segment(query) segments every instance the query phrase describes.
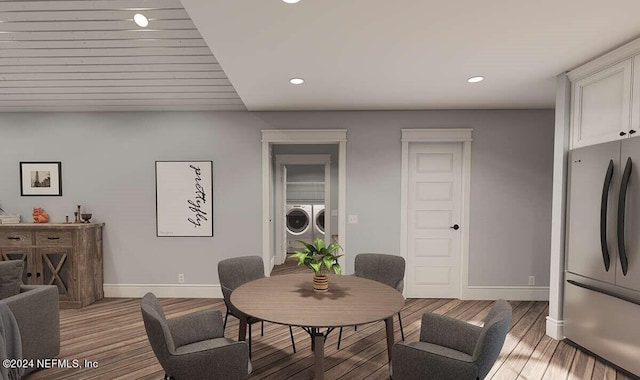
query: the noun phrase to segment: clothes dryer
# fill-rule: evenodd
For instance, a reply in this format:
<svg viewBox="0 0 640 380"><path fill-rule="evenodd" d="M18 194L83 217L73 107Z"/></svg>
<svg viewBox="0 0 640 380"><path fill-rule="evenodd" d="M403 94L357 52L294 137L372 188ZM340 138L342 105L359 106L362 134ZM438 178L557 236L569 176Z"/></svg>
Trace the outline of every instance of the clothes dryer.
<svg viewBox="0 0 640 380"><path fill-rule="evenodd" d="M325 232L325 205L313 205L313 225L314 237L319 237L324 240Z"/></svg>
<svg viewBox="0 0 640 380"><path fill-rule="evenodd" d="M288 204L286 208L286 219L287 241L287 252L290 253L297 251L303 248L303 245L296 240L301 240L310 243L314 240L313 227L313 209L312 205Z"/></svg>

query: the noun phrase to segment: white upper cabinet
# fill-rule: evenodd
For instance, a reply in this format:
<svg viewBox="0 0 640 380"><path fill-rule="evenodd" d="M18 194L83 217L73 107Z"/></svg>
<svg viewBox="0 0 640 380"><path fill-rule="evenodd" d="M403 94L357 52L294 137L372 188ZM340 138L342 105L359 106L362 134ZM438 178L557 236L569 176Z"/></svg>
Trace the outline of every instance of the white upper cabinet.
<svg viewBox="0 0 640 380"><path fill-rule="evenodd" d="M632 108L635 115L640 116L640 107L636 99L634 108L632 106L632 87L640 89L640 85L632 86L632 68L636 68L636 77L640 78L640 60L636 60L634 66L633 57L625 60L572 82L571 142L574 149L580 147L625 138L632 134L631 121ZM634 120L638 124L638 117ZM637 97L640 93L635 91Z"/></svg>
<svg viewBox="0 0 640 380"><path fill-rule="evenodd" d="M633 63L634 72L633 79L632 99L631 108L631 122L629 134L629 137L632 137L640 135L640 67L640 55L634 56Z"/></svg>

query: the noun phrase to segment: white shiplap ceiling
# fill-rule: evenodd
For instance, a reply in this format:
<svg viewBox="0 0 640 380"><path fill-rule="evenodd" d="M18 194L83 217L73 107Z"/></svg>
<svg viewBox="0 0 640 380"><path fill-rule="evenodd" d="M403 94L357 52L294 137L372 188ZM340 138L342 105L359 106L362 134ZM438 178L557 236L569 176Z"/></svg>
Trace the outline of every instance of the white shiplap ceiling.
<svg viewBox="0 0 640 380"><path fill-rule="evenodd" d="M76 0L64 1L46 0L42 1L0 1L0 111L98 111L157 110L246 110L245 106L181 4L179 0L104 0L98 1ZM132 21L134 13L144 13L150 20L149 27L140 28Z"/></svg>

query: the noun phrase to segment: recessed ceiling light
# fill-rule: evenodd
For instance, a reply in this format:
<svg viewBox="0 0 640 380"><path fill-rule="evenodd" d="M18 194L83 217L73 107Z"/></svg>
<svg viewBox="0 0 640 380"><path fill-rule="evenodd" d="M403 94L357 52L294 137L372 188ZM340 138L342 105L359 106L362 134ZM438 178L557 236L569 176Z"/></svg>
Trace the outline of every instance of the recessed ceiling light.
<svg viewBox="0 0 640 380"><path fill-rule="evenodd" d="M147 18L142 14L135 14L134 16L134 20L137 25L141 27L145 27L148 26L149 22Z"/></svg>
<svg viewBox="0 0 640 380"><path fill-rule="evenodd" d="M475 77L470 77L467 81L470 83L476 83L481 81L485 79L484 78L483 76L473 76Z"/></svg>
<svg viewBox="0 0 640 380"><path fill-rule="evenodd" d="M301 0L282 0L286 3L291 4L293 4L297 3Z"/></svg>
<svg viewBox="0 0 640 380"><path fill-rule="evenodd" d="M291 80L290 78L290 83L295 85L299 85L304 83L304 79L300 78L292 78Z"/></svg>

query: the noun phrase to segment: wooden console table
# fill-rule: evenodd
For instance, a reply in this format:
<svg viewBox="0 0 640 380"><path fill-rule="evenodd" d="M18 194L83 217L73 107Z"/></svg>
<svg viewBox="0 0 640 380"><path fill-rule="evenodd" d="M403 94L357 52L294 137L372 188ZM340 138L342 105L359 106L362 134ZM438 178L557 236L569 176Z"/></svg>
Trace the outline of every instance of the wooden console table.
<svg viewBox="0 0 640 380"><path fill-rule="evenodd" d="M20 223L22 224L0 224L0 259L5 260L23 260L25 264L23 275L23 283L34 285L57 285L60 296L60 308L80 308L103 298L103 266L102 233L103 223L71 224L56 224L52 223L36 224Z"/></svg>

